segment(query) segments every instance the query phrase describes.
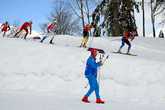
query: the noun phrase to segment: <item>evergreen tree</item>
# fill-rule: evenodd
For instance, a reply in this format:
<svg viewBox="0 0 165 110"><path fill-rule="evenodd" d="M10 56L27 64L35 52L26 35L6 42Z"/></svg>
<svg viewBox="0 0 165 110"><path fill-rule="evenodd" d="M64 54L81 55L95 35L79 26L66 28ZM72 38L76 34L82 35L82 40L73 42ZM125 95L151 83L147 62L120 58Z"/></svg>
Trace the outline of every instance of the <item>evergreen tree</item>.
<svg viewBox="0 0 165 110"><path fill-rule="evenodd" d="M134 8L136 8L138 12L139 11L138 4L133 0L103 0L96 8L93 13L95 13L96 16L97 14L97 13L101 13L98 15L103 15L104 17L104 18L103 22L101 26L103 27L105 26L107 30L108 35L117 36L118 36L122 35L125 30L132 30L137 32L136 24L135 21L134 12ZM96 28L98 26L98 22L95 15L93 18L93 22L95 25Z"/></svg>

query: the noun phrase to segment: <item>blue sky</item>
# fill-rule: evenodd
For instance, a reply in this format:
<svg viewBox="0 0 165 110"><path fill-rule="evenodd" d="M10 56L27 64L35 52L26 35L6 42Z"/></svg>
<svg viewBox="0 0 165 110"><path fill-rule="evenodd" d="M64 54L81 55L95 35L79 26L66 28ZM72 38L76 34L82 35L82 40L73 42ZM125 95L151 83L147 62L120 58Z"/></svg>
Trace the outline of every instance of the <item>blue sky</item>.
<svg viewBox="0 0 165 110"><path fill-rule="evenodd" d="M47 22L47 18L52 10L52 0L0 0L0 21L1 23L7 20L11 24L15 23L19 21L20 22L20 26L24 21L32 20L33 22L33 29L39 31L40 31L39 23L40 24L46 22Z"/></svg>

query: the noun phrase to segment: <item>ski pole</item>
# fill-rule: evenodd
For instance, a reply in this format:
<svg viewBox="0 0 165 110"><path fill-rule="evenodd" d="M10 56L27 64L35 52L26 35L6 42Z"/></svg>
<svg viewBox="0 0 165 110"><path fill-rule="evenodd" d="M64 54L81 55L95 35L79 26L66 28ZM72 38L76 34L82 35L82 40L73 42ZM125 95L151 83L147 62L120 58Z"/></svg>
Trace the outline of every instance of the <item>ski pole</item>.
<svg viewBox="0 0 165 110"><path fill-rule="evenodd" d="M109 57L109 56L108 54L102 63L104 64L105 62Z"/></svg>
<svg viewBox="0 0 165 110"><path fill-rule="evenodd" d="M101 76L100 78L101 72L101 67L99 67L98 78L98 84L100 84ZM100 54L100 62L102 62L104 55L105 54Z"/></svg>
<svg viewBox="0 0 165 110"><path fill-rule="evenodd" d="M109 57L109 56L108 54L104 60L103 62L102 60L104 56L104 55L103 53L102 58L100 55L100 60L102 63L103 65L105 62ZM98 82L100 85L101 75L101 66L99 69Z"/></svg>

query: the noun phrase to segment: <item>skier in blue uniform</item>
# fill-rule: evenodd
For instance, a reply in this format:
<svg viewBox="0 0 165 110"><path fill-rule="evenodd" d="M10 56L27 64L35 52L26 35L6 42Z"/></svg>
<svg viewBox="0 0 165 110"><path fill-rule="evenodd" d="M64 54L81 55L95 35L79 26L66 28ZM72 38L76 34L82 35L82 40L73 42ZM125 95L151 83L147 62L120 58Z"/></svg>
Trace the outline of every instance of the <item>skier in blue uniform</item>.
<svg viewBox="0 0 165 110"><path fill-rule="evenodd" d="M88 98L94 91L96 95L96 103L100 103L103 104L104 102L105 101L101 100L99 93L99 85L97 79L97 71L98 67L102 66L102 62L100 61L101 62L96 62L97 50L98 49L92 49L91 52L91 54L87 60L85 72L85 75L88 80L90 87L88 91L84 96L82 99L82 101L86 103L90 103L90 100L89 102Z"/></svg>

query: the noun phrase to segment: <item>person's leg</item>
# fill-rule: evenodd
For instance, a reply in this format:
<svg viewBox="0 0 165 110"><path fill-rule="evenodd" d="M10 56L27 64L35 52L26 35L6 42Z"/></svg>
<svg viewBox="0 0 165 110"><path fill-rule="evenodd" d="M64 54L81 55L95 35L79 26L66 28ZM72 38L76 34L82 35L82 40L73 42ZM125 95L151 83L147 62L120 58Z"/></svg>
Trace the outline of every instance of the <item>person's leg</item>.
<svg viewBox="0 0 165 110"><path fill-rule="evenodd" d="M84 46L86 37L87 37L87 32L85 31L83 31L83 37L80 47Z"/></svg>
<svg viewBox="0 0 165 110"><path fill-rule="evenodd" d="M94 81L92 76L88 77L87 77L89 84L90 88L89 89L82 99L82 101L86 103L90 103L90 101L88 99L89 96L94 92L95 88Z"/></svg>
<svg viewBox="0 0 165 110"><path fill-rule="evenodd" d="M4 31L3 36L4 37L5 37L6 31Z"/></svg>
<svg viewBox="0 0 165 110"><path fill-rule="evenodd" d="M49 43L51 44L55 44L53 42L54 36L53 36L50 41Z"/></svg>
<svg viewBox="0 0 165 110"><path fill-rule="evenodd" d="M86 48L87 46L89 36L89 32L86 32L85 35L85 39L83 47Z"/></svg>
<svg viewBox="0 0 165 110"><path fill-rule="evenodd" d="M42 43L47 37L46 34L41 40L40 42Z"/></svg>
<svg viewBox="0 0 165 110"><path fill-rule="evenodd" d="M25 40L28 34L28 29L26 28L24 29L26 33L24 37Z"/></svg>
<svg viewBox="0 0 165 110"><path fill-rule="evenodd" d="M100 98L99 91L99 85L96 78L95 80L94 78L93 84L94 82L95 88L95 94L97 99Z"/></svg>
<svg viewBox="0 0 165 110"><path fill-rule="evenodd" d="M130 51L131 47L131 42L130 44L129 40L127 40L125 41L128 46L127 55Z"/></svg>
<svg viewBox="0 0 165 110"><path fill-rule="evenodd" d="M84 38L84 43L83 47L87 48L85 47L87 47L88 37L88 36Z"/></svg>
<svg viewBox="0 0 165 110"><path fill-rule="evenodd" d="M121 41L122 41L122 42L120 47L118 51L119 52L121 52L121 49L124 47L125 43L125 39L123 37Z"/></svg>
<svg viewBox="0 0 165 110"><path fill-rule="evenodd" d="M18 38L20 36L16 36L23 30L18 30L20 31L16 32L17 33L13 36L16 37Z"/></svg>
<svg viewBox="0 0 165 110"><path fill-rule="evenodd" d="M98 104L102 103L103 105L104 101L100 98L99 91L99 85L96 78L94 80L93 78L93 83L95 86L95 91L94 89L96 96L96 103L100 103Z"/></svg>
<svg viewBox="0 0 165 110"><path fill-rule="evenodd" d="M90 88L89 89L87 93L84 95L88 97L92 94L93 91L94 93L95 87L95 80L92 76L87 78L89 83Z"/></svg>
<svg viewBox="0 0 165 110"><path fill-rule="evenodd" d="M81 47L83 46L85 41L85 37L83 35L83 39L82 37L80 48Z"/></svg>

